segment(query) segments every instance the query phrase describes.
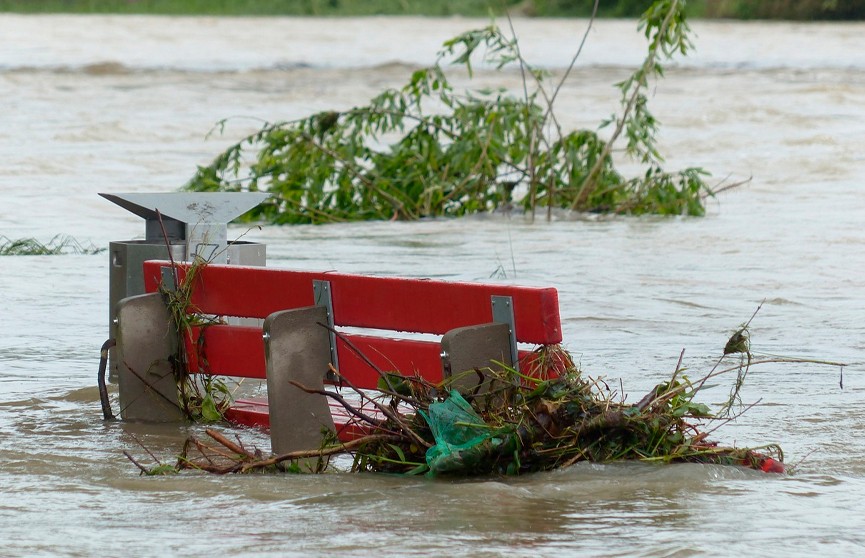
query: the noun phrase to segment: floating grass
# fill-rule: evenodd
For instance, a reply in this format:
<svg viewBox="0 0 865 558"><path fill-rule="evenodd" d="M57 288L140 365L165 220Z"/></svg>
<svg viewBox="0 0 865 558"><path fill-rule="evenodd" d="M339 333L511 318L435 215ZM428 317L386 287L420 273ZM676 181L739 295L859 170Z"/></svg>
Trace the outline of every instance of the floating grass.
<svg viewBox="0 0 865 558"><path fill-rule="evenodd" d="M46 243L41 242L34 238L11 239L0 234L0 256L22 256L45 255L65 255L69 254L84 255L91 255L103 252L105 248L98 247L90 243L81 242L71 236L58 234Z"/></svg>

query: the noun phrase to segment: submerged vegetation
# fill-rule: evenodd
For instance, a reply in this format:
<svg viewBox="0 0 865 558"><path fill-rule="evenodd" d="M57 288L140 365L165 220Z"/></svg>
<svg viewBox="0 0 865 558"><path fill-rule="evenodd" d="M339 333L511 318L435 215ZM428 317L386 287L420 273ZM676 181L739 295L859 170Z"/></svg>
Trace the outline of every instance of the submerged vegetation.
<svg viewBox="0 0 865 558"><path fill-rule="evenodd" d="M559 80L530 64L521 54L518 39L494 25L464 33L446 42L433 66L414 72L405 87L386 90L363 106L344 111L326 111L298 120L270 124L226 149L209 165L201 168L185 188L195 191L268 191L272 197L249 215L279 224L372 219L414 219L433 216L455 216L520 207L529 213L557 208L586 212L677 215L703 215L705 197L714 194L705 182L706 172L698 167L666 172L656 142L658 123L648 108L647 88L653 80L663 76L663 62L692 48L682 0L657 0L643 15L638 26L649 42L645 61L628 78L617 84L620 109L595 130L564 130L555 112L555 101L570 70ZM457 65L471 76L478 57L486 65L500 71L509 66L518 67L524 86L519 96L503 89L457 91L447 70ZM616 169L614 151L643 167L638 176L626 177Z"/></svg>
<svg viewBox="0 0 865 558"><path fill-rule="evenodd" d="M56 235L45 244L34 238L11 239L0 234L0 256L61 255L70 254L89 255L96 254L106 250L87 243L83 243L68 235Z"/></svg>

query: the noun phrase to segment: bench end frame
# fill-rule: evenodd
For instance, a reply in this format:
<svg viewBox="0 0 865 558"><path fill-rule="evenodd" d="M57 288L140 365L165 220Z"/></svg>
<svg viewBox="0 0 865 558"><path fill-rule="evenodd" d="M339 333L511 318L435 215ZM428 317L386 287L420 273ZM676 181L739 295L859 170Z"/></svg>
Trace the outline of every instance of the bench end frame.
<svg viewBox="0 0 865 558"><path fill-rule="evenodd" d="M312 390L322 390L331 357L329 331L320 325L327 322L327 309L320 305L305 308L276 312L266 318L263 326L267 376L268 403L270 418L271 450L278 455L303 450L313 450L321 447L322 427L334 431L335 427L326 397L317 393L308 393L290 382L294 382ZM315 467L315 459L300 462L301 467Z"/></svg>

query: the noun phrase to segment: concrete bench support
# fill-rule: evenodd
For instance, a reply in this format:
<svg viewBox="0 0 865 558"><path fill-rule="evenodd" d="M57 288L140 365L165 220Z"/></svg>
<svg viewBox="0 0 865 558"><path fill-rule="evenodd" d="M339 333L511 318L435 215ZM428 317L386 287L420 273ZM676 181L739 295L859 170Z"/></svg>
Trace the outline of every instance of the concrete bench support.
<svg viewBox="0 0 865 558"><path fill-rule="evenodd" d="M454 377L451 385L463 393L473 392L478 388L479 378L473 371L477 369L502 369L501 364L513 368L513 361L511 355L511 335L509 325L501 322L462 327L448 331L441 339L444 378ZM489 381L477 391L483 393L489 390Z"/></svg>
<svg viewBox="0 0 865 558"><path fill-rule="evenodd" d="M321 428L335 429L327 399L323 395L307 393L289 382L294 381L310 389L322 390L331 356L329 331L321 325L327 323L327 308L316 306L273 313L266 318L264 323L265 351L272 451L278 455L294 451L316 449L321 445Z"/></svg>
<svg viewBox="0 0 865 558"><path fill-rule="evenodd" d="M170 358L176 351L176 340L170 315L160 293L153 293L124 298L117 305L117 339L116 352L118 360L118 382L120 398L121 416L124 420L136 420L158 422L183 421L183 415L178 400L178 390Z"/></svg>

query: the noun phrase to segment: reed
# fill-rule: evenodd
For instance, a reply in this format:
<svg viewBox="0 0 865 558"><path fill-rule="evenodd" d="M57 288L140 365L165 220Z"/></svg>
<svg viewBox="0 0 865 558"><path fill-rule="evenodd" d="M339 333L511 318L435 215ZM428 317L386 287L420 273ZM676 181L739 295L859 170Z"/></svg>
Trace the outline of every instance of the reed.
<svg viewBox="0 0 865 558"><path fill-rule="evenodd" d="M223 420L225 412L232 402L231 389L221 377L209 374L207 367L206 349L203 344L203 336L197 334L209 326L222 323L221 318L197 312L192 299L195 287L200 288L199 272L209 262L196 255L194 259L186 269L182 280L176 285L160 285L160 290L171 318L172 331L176 336L176 351L171 360L178 389L178 402L183 413L187 419L197 422L217 422ZM194 347L197 369L192 369L187 346ZM172 267L176 269L172 261Z"/></svg>

